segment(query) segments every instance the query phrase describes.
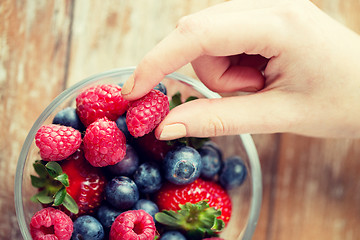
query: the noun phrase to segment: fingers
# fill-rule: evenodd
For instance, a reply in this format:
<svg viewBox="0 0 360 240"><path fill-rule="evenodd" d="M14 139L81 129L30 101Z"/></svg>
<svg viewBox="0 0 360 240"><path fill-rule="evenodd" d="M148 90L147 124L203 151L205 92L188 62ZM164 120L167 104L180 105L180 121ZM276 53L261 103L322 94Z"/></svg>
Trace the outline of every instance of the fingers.
<svg viewBox="0 0 360 240"><path fill-rule="evenodd" d="M259 54L265 57L270 58L278 55L282 46L279 35L286 35L279 26L279 21L268 8L245 11L240 13L232 11L209 16L205 14L193 15L182 19L179 23L178 27L164 39L152 50L148 53L138 65L131 80L124 85L122 93L126 99L131 100L141 97L164 78L164 76L178 69L188 63L203 55L220 56L225 56L243 53L255 54Z"/></svg>
<svg viewBox="0 0 360 240"><path fill-rule="evenodd" d="M297 113L297 109L293 106L300 106L294 102L295 97L287 97L287 95L277 91L267 91L245 96L241 96L216 99L200 99L185 103L171 110L167 116L155 131L155 135L162 140L169 140L184 137L208 137L246 133L265 133L286 132L291 131L293 126L299 121L301 115Z"/></svg>
<svg viewBox="0 0 360 240"><path fill-rule="evenodd" d="M191 63L197 75L208 88L213 91L221 93L227 92L240 91L247 91L254 92L259 90L264 87L265 80L263 75L260 70L254 67L236 65L232 65L231 58L225 57L214 57L205 55L198 58Z"/></svg>

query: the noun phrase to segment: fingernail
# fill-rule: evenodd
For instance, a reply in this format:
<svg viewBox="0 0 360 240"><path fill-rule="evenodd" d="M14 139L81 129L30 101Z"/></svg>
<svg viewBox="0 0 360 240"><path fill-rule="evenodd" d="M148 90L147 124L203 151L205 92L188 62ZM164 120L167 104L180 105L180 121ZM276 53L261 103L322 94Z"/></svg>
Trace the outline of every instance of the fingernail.
<svg viewBox="0 0 360 240"><path fill-rule="evenodd" d="M159 140L170 140L179 138L187 136L186 135L186 126L180 123L176 123L176 124L165 125L159 137Z"/></svg>
<svg viewBox="0 0 360 240"><path fill-rule="evenodd" d="M122 94L125 95L129 94L133 90L134 84L134 77L132 74L129 78L124 84L121 91Z"/></svg>

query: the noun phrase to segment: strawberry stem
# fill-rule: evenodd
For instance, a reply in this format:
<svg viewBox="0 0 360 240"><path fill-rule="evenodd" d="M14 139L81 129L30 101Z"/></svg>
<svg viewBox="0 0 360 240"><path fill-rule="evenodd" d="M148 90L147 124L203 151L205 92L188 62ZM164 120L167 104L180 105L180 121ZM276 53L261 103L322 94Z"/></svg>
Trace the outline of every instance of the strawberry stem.
<svg viewBox="0 0 360 240"><path fill-rule="evenodd" d="M200 239L209 236L215 236L225 228L225 224L222 220L217 218L221 215L221 211L209 206L208 202L205 200L194 204L190 203L187 203L183 205L179 204L180 210L176 211L170 210L164 210L160 212L155 215L155 219L160 223L171 228L182 230L186 231L191 239Z"/></svg>
<svg viewBox="0 0 360 240"><path fill-rule="evenodd" d="M53 206L57 206L62 205L66 208L72 213L77 214L79 210L77 205L75 201L66 191L66 189L69 185L68 175L63 172L61 166L56 162L46 162L38 160L33 165L34 169L38 176L31 175L31 181L33 186L39 189L39 192L33 196L32 196L31 200L34 202L38 202L42 204L49 204L53 203Z"/></svg>

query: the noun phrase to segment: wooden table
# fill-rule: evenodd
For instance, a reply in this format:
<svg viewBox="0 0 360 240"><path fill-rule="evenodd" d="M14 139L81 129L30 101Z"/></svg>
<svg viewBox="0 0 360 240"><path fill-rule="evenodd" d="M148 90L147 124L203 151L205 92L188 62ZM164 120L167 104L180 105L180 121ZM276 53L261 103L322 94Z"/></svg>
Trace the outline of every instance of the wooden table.
<svg viewBox="0 0 360 240"><path fill-rule="evenodd" d="M27 133L37 117L55 96L65 88L92 74L115 68L136 65L143 55L168 33L172 30L180 17L223 1L221 0L198 0L194 1L174 0L169 1L149 0L108 0L96 1L80 0L52 1L42 0L24 1L0 0L0 169L0 239L21 239L16 219L13 200L13 185L16 163L22 145ZM264 196L260 219L254 238L260 240L316 239L321 240L351 240L360 239L360 147L360 140L340 139L318 139L288 134L277 134L263 135L253 135L260 156L263 174ZM315 3L327 13L360 34L360 2L356 0L316 0ZM186 66L178 71L195 77L190 66Z"/></svg>

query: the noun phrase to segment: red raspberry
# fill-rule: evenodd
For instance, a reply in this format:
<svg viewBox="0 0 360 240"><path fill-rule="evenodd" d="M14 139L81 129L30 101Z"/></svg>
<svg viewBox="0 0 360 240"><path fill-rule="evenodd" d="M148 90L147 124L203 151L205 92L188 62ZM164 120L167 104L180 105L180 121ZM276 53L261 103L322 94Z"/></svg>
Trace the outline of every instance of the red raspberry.
<svg viewBox="0 0 360 240"><path fill-rule="evenodd" d="M130 134L136 137L141 137L155 129L155 128L165 117L169 111L169 102L167 96L161 92L153 89L148 94L141 98L130 103L130 106L127 113L126 117L126 121Z"/></svg>
<svg viewBox="0 0 360 240"><path fill-rule="evenodd" d="M30 222L30 231L31 235L34 240L50 240L54 239L61 240L68 240L71 238L73 230L73 223L70 217L61 211L50 207L41 210L35 213L32 218Z"/></svg>
<svg viewBox="0 0 360 240"><path fill-rule="evenodd" d="M100 118L106 117L110 120L114 121L126 111L128 107L129 102L122 97L121 93L121 89L118 85L106 84L91 87L87 89L78 95L76 99L76 107L79 117L85 126L89 125L93 122Z"/></svg>
<svg viewBox="0 0 360 240"><path fill-rule="evenodd" d="M85 157L90 163L92 165L96 167L103 167L109 165L113 165L117 163L123 159L125 155L126 151L126 140L125 136L117 126L115 122L111 121L106 118L102 118L97 120L88 126L83 140L84 146Z"/></svg>
<svg viewBox="0 0 360 240"><path fill-rule="evenodd" d="M80 146L82 141L80 132L71 127L64 126L53 124L41 126L35 136L35 144L39 147L41 156L43 160L48 161L57 161L62 160L68 157L76 151Z"/></svg>
<svg viewBox="0 0 360 240"><path fill-rule="evenodd" d="M156 233L156 229L153 217L143 210L130 210L120 214L115 220L111 227L110 234L110 240L145 240L154 239Z"/></svg>

